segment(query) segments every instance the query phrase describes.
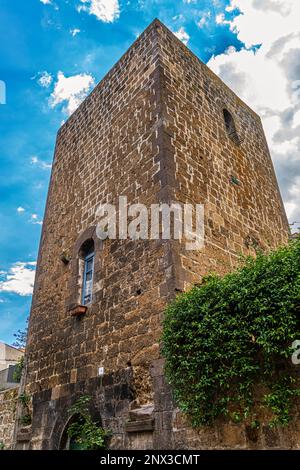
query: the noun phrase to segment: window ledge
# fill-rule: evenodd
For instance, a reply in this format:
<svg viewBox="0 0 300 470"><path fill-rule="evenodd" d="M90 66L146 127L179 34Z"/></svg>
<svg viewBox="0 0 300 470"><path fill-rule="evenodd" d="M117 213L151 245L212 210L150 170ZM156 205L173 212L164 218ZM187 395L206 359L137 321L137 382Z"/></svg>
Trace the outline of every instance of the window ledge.
<svg viewBox="0 0 300 470"><path fill-rule="evenodd" d="M77 317L83 315L87 312L88 307L84 305L77 305L73 307L72 307L70 311L71 315L75 317Z"/></svg>

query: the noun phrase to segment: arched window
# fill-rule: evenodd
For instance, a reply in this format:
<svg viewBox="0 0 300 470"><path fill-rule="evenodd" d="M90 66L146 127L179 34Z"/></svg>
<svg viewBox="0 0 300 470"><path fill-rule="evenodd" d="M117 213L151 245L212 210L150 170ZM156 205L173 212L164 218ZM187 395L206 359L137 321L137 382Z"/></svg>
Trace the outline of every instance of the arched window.
<svg viewBox="0 0 300 470"><path fill-rule="evenodd" d="M82 266L81 265L82 279L82 288L81 301L82 305L89 305L92 301L93 287L94 265L94 259L95 255L94 248L94 242L91 238L81 245L80 253L80 257Z"/></svg>
<svg viewBox="0 0 300 470"><path fill-rule="evenodd" d="M235 143L239 143L239 138L236 129L234 120L232 115L227 109L223 109L223 113L225 125L226 130L228 135Z"/></svg>

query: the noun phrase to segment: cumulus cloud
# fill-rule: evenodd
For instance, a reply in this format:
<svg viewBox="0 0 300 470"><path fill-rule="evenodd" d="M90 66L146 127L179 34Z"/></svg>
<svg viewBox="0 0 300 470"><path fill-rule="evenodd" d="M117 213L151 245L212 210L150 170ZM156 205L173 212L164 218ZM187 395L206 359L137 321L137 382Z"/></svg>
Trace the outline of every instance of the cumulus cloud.
<svg viewBox="0 0 300 470"><path fill-rule="evenodd" d="M290 8L289 1L277 0L253 0L253 6L257 9L264 11L272 11L279 12L283 15L288 15L290 12Z"/></svg>
<svg viewBox="0 0 300 470"><path fill-rule="evenodd" d="M190 38L189 34L187 33L183 27L182 27L176 32L174 32L175 36L179 39L180 39L186 46Z"/></svg>
<svg viewBox="0 0 300 470"><path fill-rule="evenodd" d="M46 5L47 4L51 4L52 2L52 0L40 0L42 3Z"/></svg>
<svg viewBox="0 0 300 470"><path fill-rule="evenodd" d="M238 52L232 47L220 55L212 57L208 64L236 93L261 115L277 173L288 216L291 222L295 221L300 222L300 25L299 21L300 13L300 0L232 0L226 11L232 11L237 9L241 12L231 20L226 20L226 15L220 15L217 21L220 25L225 22L245 46Z"/></svg>
<svg viewBox="0 0 300 470"><path fill-rule="evenodd" d="M36 262L16 262L7 272L2 270L1 275L2 279L0 281L0 292L8 292L17 294L23 296L27 296L32 294L33 290L35 274L35 270Z"/></svg>
<svg viewBox="0 0 300 470"><path fill-rule="evenodd" d="M94 78L90 75L84 73L68 77L64 76L63 72L59 72L57 76L57 81L56 81L53 93L51 95L49 103L52 108L62 103L66 103L63 109L69 114L72 114L77 108L83 100L87 95L92 87L95 83Z"/></svg>
<svg viewBox="0 0 300 470"><path fill-rule="evenodd" d="M18 213L22 213L26 210L21 206L20 206L16 209Z"/></svg>
<svg viewBox="0 0 300 470"><path fill-rule="evenodd" d="M95 15L98 20L109 23L114 21L119 18L120 14L120 8L118 0L80 0L82 4L78 9L80 11L85 11L92 15Z"/></svg>

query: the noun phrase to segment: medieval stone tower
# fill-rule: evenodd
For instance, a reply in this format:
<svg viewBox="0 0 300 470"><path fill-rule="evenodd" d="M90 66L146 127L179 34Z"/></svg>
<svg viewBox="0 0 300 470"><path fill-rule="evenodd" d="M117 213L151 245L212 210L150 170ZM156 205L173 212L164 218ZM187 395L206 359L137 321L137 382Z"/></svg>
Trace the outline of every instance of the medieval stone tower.
<svg viewBox="0 0 300 470"><path fill-rule="evenodd" d="M164 307L178 292L188 287L210 271L224 273L234 268L240 253L253 253L257 244L267 249L287 242L288 226L260 118L196 57L159 21L155 19L58 132L52 174L40 247L30 322L27 355L26 388L33 397L33 422L27 438L17 438L16 448L52 449L65 448L69 406L83 393L92 396L91 412L113 433L111 448L180 448L249 447L245 431L225 424L214 430L196 432L191 430L172 402L171 390L164 380L159 341ZM126 195L129 203L149 204L163 202L202 203L205 209L205 246L198 251L186 251L184 245L175 240L98 240L95 231L95 212L101 202L116 203L119 195ZM267 437L262 436L255 445L268 448ZM104 375L99 377L99 368L104 368Z"/></svg>

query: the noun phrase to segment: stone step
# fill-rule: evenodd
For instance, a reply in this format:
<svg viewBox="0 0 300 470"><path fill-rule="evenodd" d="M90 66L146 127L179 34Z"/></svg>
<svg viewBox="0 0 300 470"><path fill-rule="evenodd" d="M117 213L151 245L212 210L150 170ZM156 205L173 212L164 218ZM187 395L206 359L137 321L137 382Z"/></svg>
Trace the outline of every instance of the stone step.
<svg viewBox="0 0 300 470"><path fill-rule="evenodd" d="M152 404L148 405L142 405L141 407L130 410L129 415L130 421L133 421L144 420L148 418L153 418L153 415L154 405Z"/></svg>

